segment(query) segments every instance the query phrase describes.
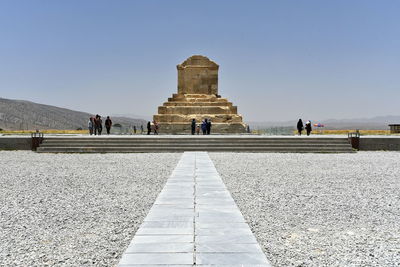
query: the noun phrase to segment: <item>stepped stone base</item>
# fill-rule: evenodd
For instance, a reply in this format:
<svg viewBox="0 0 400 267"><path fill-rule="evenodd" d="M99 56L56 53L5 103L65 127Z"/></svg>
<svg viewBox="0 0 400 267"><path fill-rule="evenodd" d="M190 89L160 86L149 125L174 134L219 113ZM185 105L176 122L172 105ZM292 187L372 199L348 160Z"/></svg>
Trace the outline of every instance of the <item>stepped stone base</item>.
<svg viewBox="0 0 400 267"><path fill-rule="evenodd" d="M211 132L220 134L245 133L246 131L246 126L242 121L242 116L237 113L237 107L232 105L233 104L226 99L216 95L198 94L173 94L173 97L168 99L168 101L158 108L158 114L154 116L154 120L158 122L159 126L159 132L169 134L191 134L191 123L192 119L196 119L197 124L201 124L202 120L206 119L211 120L212 124Z"/></svg>

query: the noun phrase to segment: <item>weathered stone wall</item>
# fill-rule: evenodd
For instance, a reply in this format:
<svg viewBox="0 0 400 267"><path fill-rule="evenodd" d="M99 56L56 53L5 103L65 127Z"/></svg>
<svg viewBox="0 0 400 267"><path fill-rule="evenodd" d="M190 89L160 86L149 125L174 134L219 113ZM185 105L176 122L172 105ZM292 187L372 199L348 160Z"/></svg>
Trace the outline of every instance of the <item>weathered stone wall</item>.
<svg viewBox="0 0 400 267"><path fill-rule="evenodd" d="M360 137L359 150L362 151L377 151L381 150L392 151L400 151L400 138L392 137L369 137Z"/></svg>
<svg viewBox="0 0 400 267"><path fill-rule="evenodd" d="M31 150L31 144L32 142L30 137L0 137L0 150Z"/></svg>
<svg viewBox="0 0 400 267"><path fill-rule="evenodd" d="M212 94L216 95L218 92L218 70L219 66L214 62L205 57L201 56L192 56L180 65L177 65L178 75L178 94Z"/></svg>

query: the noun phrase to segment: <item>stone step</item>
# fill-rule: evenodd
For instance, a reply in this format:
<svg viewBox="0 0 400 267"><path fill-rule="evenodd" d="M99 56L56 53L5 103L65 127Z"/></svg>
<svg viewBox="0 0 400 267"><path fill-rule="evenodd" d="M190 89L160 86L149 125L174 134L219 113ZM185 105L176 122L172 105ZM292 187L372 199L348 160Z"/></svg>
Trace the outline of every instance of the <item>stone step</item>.
<svg viewBox="0 0 400 267"><path fill-rule="evenodd" d="M67 147L64 146L60 147L39 147L37 151L39 152L62 153L128 153L151 152L178 152L187 151L232 152L265 152L310 153L351 153L354 151L349 147L314 147L316 148L308 147L295 147L297 146L289 147L285 146L281 147L233 147L227 146L221 147L209 146L181 147L172 146L170 147L103 147Z"/></svg>
<svg viewBox="0 0 400 267"><path fill-rule="evenodd" d="M188 94L190 93L183 94L175 93L171 95L173 96L171 97L179 99L184 98L194 98L199 99L197 98L204 99L224 99L226 98L217 97L216 95L212 94L204 94L198 93Z"/></svg>
<svg viewBox="0 0 400 267"><path fill-rule="evenodd" d="M272 143L241 143L229 142L207 143L203 142L199 143L179 143L175 142L167 143L158 143L156 142L152 143L146 142L142 143L138 142L136 143L114 142L44 142L41 146L95 146L117 146L121 147L126 146L142 146L146 147L176 146L183 146L187 147L196 146L245 146L249 147L258 146L315 146L313 147L322 146L349 146L349 143L317 143L295 142L289 142L285 143L281 142Z"/></svg>
<svg viewBox="0 0 400 267"><path fill-rule="evenodd" d="M163 106L227 106L229 107L233 105L232 102L205 102L207 101L201 102L190 102L178 101L174 101L172 102L165 102L164 101Z"/></svg>
<svg viewBox="0 0 400 267"><path fill-rule="evenodd" d="M168 98L168 102L186 102L190 103L199 102L211 102L224 103L229 102L227 98L210 98L206 97L202 98L194 97L180 98L171 97L173 98Z"/></svg>
<svg viewBox="0 0 400 267"><path fill-rule="evenodd" d="M348 141L344 139L336 140L308 140L304 139L296 140L283 140L281 139L275 140L225 140L221 139L217 140L207 140L207 138L202 139L198 140L184 139L154 139L150 138L142 140L134 140L130 139L124 140L123 139L115 140L111 138L109 139L104 139L89 138L85 139L78 139L80 140L68 139L61 140L55 139L45 139L43 143L48 144L62 143L95 144L95 143L102 144L161 144L192 144L190 145L204 144L208 145L213 144L243 144L247 145L256 144L254 145L263 144L274 144L278 143L287 144L348 144Z"/></svg>
<svg viewBox="0 0 400 267"><path fill-rule="evenodd" d="M161 106L159 107L158 108L158 114L180 114L184 115L199 114L237 114L237 107L235 106Z"/></svg>
<svg viewBox="0 0 400 267"><path fill-rule="evenodd" d="M228 102L227 98L217 97L215 95L203 94L173 94L171 98L168 98L168 102L173 101L190 102L194 102L198 101L200 102L204 101L215 102Z"/></svg>
<svg viewBox="0 0 400 267"><path fill-rule="evenodd" d="M211 144L191 144L193 143L181 144L177 143L173 144L161 143L163 144L149 143L126 144L122 143L77 143L73 142L71 143L43 143L40 147L70 147L74 146L85 147L145 147L154 148L169 147L173 147L188 148L201 146L226 147L246 147L250 148L255 147L293 147L291 146L300 147L312 148L317 147L342 147L347 148L349 144L333 144L323 143L319 144L295 143L282 143L260 144L227 143Z"/></svg>
<svg viewBox="0 0 400 267"><path fill-rule="evenodd" d="M164 123L175 123L173 124L180 123L185 124L190 126L190 121L194 118L197 122L201 122L203 118L210 118L213 124L220 123L242 123L242 118L240 115L236 114L221 114L203 113L202 115L194 114L158 114L153 117L159 124ZM215 128L216 125L212 126Z"/></svg>
<svg viewBox="0 0 400 267"><path fill-rule="evenodd" d="M338 144L315 144L293 143L287 143L265 144L236 144L232 143L214 144L181 144L177 143L165 144L133 144L99 143L43 143L40 147L72 147L70 146L79 147L139 147L152 148L175 147L187 148L198 147L245 147L249 148L258 147L304 147L308 148L331 147L336 147L343 148L350 147L350 145L342 143Z"/></svg>
<svg viewBox="0 0 400 267"><path fill-rule="evenodd" d="M167 138L150 136L147 138L138 137L140 138L132 137L121 138L117 137L105 137L99 136L71 138L58 138L46 137L44 142L48 143L55 142L110 142L133 143L225 143L229 142L242 143L277 143L275 142L289 143L293 142L300 143L348 143L347 138L315 138L311 137L289 138L213 138L210 136L205 136L199 135L203 137L193 137L171 138Z"/></svg>
<svg viewBox="0 0 400 267"><path fill-rule="evenodd" d="M185 137L181 138L175 137L158 137L154 136L148 137L103 137L95 136L97 137L61 138L46 138L39 148L37 152L52 152L81 153L85 152L98 153L116 153L120 152L124 153L147 152L171 152L194 151L211 151L256 152L288 152L305 153L309 152L334 153L349 153L353 151L349 143L346 138L324 138L302 137L273 138L257 137L225 137L227 138L205 136L201 137Z"/></svg>

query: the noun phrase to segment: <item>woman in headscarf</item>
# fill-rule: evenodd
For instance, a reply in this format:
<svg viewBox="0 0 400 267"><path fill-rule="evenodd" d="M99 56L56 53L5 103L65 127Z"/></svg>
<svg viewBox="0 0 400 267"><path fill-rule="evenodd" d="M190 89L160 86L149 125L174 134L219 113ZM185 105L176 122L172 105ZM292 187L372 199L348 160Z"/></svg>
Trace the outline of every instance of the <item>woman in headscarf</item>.
<svg viewBox="0 0 400 267"><path fill-rule="evenodd" d="M307 131L307 136L309 136L312 130L311 121L307 121L305 125L306 133Z"/></svg>
<svg viewBox="0 0 400 267"><path fill-rule="evenodd" d="M302 131L304 128L303 123L301 119L300 118L297 124L297 128L299 136L301 136Z"/></svg>

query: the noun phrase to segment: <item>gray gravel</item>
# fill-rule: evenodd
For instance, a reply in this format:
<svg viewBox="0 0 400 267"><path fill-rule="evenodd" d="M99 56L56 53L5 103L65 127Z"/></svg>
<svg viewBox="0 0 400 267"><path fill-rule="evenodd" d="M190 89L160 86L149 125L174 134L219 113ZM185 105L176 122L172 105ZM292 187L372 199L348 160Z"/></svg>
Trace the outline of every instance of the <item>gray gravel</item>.
<svg viewBox="0 0 400 267"><path fill-rule="evenodd" d="M0 266L115 266L129 243L182 154L168 154L164 153L154 154L37 154L32 152L14 151L0 151Z"/></svg>
<svg viewBox="0 0 400 267"><path fill-rule="evenodd" d="M235 153L209 153L211 157L242 212L248 221L271 263L275 266L400 266L400 152L360 152L355 154L265 154Z"/></svg>

